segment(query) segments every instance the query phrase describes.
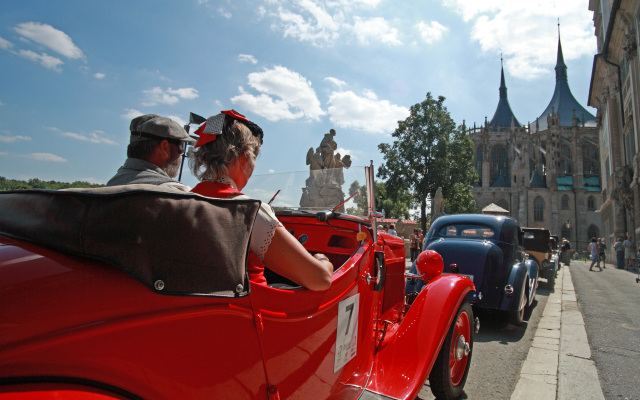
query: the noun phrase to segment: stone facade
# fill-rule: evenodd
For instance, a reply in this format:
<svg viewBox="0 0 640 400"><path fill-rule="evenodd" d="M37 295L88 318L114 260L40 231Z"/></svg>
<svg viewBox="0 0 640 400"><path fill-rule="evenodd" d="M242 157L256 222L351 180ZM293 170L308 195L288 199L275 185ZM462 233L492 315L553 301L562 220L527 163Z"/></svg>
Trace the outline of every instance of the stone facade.
<svg viewBox="0 0 640 400"><path fill-rule="evenodd" d="M556 88L550 103L533 124L522 125L513 114L508 102L505 79L502 71L499 103L493 118L482 126L465 129L475 144L475 165L481 179L472 191L479 210L493 203L509 211L510 216L518 220L521 226L547 228L555 235L569 239L577 250L585 249L592 236L602 237L600 208L601 202L600 158L598 151L598 130L595 117L576 101L568 86L567 69L563 59L561 43L559 39L556 72Z"/></svg>
<svg viewBox="0 0 640 400"><path fill-rule="evenodd" d="M640 65L637 52L640 27L640 2L629 0L590 0L588 8L592 11L598 52L594 57L593 71L589 96L589 105L597 109L597 117L603 181L602 188L600 209L603 227L607 236L607 244L615 242L616 237L631 235L637 247L640 236L640 214L635 210L640 210L640 159L638 149L640 126Z"/></svg>

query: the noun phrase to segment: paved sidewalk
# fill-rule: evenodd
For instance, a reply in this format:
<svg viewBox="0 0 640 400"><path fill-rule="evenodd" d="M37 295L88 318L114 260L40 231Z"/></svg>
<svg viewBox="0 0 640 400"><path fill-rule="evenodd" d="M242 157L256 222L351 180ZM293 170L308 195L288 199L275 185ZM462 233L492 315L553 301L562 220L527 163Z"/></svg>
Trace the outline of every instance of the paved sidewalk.
<svg viewBox="0 0 640 400"><path fill-rule="evenodd" d="M555 284L554 292L550 294L534 337L532 345L521 370L519 380L511 397L512 400L529 399L604 399L595 365L592 360L582 315L578 307L570 271L568 267L562 267L558 273Z"/></svg>

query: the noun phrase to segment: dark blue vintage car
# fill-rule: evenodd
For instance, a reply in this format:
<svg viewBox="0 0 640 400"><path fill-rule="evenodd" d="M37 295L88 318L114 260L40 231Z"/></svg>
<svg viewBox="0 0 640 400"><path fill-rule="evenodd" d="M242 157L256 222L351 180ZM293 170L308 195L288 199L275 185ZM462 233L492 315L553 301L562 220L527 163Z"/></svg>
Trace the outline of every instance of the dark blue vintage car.
<svg viewBox="0 0 640 400"><path fill-rule="evenodd" d="M434 250L442 256L444 263L444 273L454 273L466 276L474 282L476 289L469 299L475 307L501 310L505 312L510 323L517 325L523 324L525 314L533 307L538 280L539 267L537 262L526 257L523 245L523 232L516 220L509 217L480 214L459 214L439 217L432 225L425 240L424 250ZM407 293L421 290L423 285L422 280L414 279L407 283ZM415 263L410 271L416 273Z"/></svg>

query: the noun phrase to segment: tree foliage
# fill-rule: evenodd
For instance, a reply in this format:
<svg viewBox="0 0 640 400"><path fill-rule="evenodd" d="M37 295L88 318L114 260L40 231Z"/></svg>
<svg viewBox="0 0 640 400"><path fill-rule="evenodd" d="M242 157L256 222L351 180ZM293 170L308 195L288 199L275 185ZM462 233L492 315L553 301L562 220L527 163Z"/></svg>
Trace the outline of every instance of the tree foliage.
<svg viewBox="0 0 640 400"><path fill-rule="evenodd" d="M52 181L45 181L35 178L26 181L7 179L4 177L0 177L0 190L38 189L47 189L56 190L70 188L88 188L105 186L100 184L91 184L87 182L77 181L71 183Z"/></svg>
<svg viewBox="0 0 640 400"><path fill-rule="evenodd" d="M471 192L471 187L478 179L473 163L473 143L455 123L444 104L445 97L440 96L436 99L428 92L425 100L411 107L409 117L403 121L399 121L398 127L392 135L395 139L392 144L383 143L378 146L386 161L378 168L378 177L386 180L386 190L393 201L396 194L405 190L409 192L414 205L419 205L421 212L421 227L426 230L426 200L428 193L433 199L438 187L442 187L443 194L449 213L458 212L475 212L476 208Z"/></svg>
<svg viewBox="0 0 640 400"><path fill-rule="evenodd" d="M393 196L395 200L391 199L387 192L386 184L383 182L375 182L375 197L376 211L380 211L385 210L385 218L409 219L410 215L409 211L411 207L412 201L410 193L405 189L399 194ZM350 185L349 192L349 197L359 190L360 195L353 199L357 207L349 209L349 212L361 215L367 215L367 206L366 187L362 185L356 180Z"/></svg>

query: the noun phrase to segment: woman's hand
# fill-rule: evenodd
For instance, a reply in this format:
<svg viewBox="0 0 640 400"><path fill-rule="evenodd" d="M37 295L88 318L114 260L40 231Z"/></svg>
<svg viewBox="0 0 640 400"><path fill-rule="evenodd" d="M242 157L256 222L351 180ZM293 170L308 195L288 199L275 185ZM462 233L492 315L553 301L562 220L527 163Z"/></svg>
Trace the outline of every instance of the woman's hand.
<svg viewBox="0 0 640 400"><path fill-rule="evenodd" d="M318 253L312 256L294 236L289 233L283 226L279 226L276 230L263 261L266 266L273 271L311 290L325 290L329 288L331 284L333 272L333 265L325 254Z"/></svg>

